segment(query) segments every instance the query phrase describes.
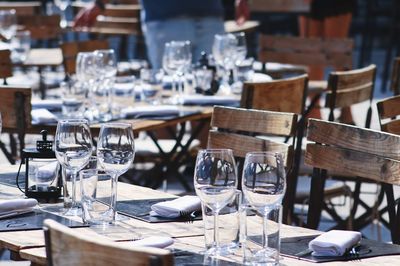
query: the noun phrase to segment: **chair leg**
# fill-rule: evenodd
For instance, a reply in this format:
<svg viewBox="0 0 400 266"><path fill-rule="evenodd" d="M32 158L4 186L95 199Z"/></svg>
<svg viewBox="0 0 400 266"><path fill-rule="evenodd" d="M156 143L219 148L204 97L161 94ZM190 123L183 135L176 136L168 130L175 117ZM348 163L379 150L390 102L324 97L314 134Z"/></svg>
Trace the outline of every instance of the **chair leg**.
<svg viewBox="0 0 400 266"><path fill-rule="evenodd" d="M396 222L398 215L396 215L396 203L394 199L394 197L393 186L389 184L382 184L382 188L386 193L387 202L389 218L390 230L393 244L400 244L400 229L398 225Z"/></svg>

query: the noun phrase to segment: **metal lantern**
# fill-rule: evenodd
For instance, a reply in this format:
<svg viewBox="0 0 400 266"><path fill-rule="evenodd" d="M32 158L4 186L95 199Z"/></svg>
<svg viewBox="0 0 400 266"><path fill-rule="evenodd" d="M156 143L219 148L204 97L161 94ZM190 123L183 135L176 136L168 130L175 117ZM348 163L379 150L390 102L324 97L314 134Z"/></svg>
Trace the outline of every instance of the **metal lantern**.
<svg viewBox="0 0 400 266"><path fill-rule="evenodd" d="M55 153L52 149L53 143L47 140L47 130L41 130L42 140L37 141L36 148L27 148L23 150L21 164L25 163L26 167L25 176L25 193L26 197L46 200L50 200L59 198L61 194L61 189L60 166L56 158Z"/></svg>

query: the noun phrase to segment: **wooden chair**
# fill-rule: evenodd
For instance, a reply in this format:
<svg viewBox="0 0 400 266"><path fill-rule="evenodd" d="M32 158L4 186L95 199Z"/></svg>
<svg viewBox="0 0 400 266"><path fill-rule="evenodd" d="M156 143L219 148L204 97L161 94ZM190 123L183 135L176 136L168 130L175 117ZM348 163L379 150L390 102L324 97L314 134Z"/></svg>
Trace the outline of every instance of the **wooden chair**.
<svg viewBox="0 0 400 266"><path fill-rule="evenodd" d="M241 100L241 107L251 109L265 110L279 112L286 112L295 113L300 117L299 121L296 121L297 135L293 140L295 144L294 162L292 171L288 174L286 194L283 205L283 223L291 224L294 219L299 224L297 217L294 216L294 206L299 168L302 152L302 143L304 132L304 119L305 105L307 94L308 75L302 75L300 76L286 79L276 80L265 82L244 82Z"/></svg>
<svg viewBox="0 0 400 266"><path fill-rule="evenodd" d="M145 247L132 247L120 242L113 242L108 239L101 237L85 236L76 231L58 223L55 220L44 220L44 229L46 248L47 261L49 266L78 265L95 265L99 266L112 265L118 266L133 265L162 265L169 266L174 264L173 256L170 251L161 249Z"/></svg>
<svg viewBox="0 0 400 266"><path fill-rule="evenodd" d="M0 4L0 10L8 10L13 9L15 10L17 15L29 15L40 14L41 8L41 2L39 1L1 1Z"/></svg>
<svg viewBox="0 0 400 266"><path fill-rule="evenodd" d="M307 144L305 162L314 168L311 189L311 198L308 215L307 226L311 228L317 228L321 215L321 211L324 203L322 200L324 183L327 175L330 171L340 171L350 176L355 176L355 179L364 179L381 184L382 188L386 195L387 208L389 215L389 226L393 243L400 244L400 221L399 202L395 202L393 192L393 185L400 185L399 171L400 167L400 136L368 129L332 122L310 119L308 126L308 140L315 143ZM359 204L359 187L356 187L354 201L350 215L355 216ZM354 220L354 225L362 225L364 220L369 217L361 216Z"/></svg>
<svg viewBox="0 0 400 266"><path fill-rule="evenodd" d="M400 95L397 95L377 102L377 106L381 130L390 133L400 135L400 120L398 116L400 115Z"/></svg>
<svg viewBox="0 0 400 266"><path fill-rule="evenodd" d="M394 59L394 60L392 68L391 85L391 89L394 93L394 95L399 95L400 93L400 57L398 57Z"/></svg>
<svg viewBox="0 0 400 266"><path fill-rule="evenodd" d="M66 75L71 75L75 73L76 69L76 57L79 52L90 52L95 50L104 49L109 49L109 44L107 40L91 40L87 41L71 42L62 43L60 46L62 51L63 57L63 63Z"/></svg>
<svg viewBox="0 0 400 266"><path fill-rule="evenodd" d="M0 112L2 115L2 132L10 133L10 143L11 151L8 151L3 142L0 142L0 148L6 156L9 161L14 164L17 156L17 145L12 134L16 133L18 136L20 155L25 143L24 139L27 129L31 127L31 89L27 87L22 87L0 86Z"/></svg>
<svg viewBox="0 0 400 266"><path fill-rule="evenodd" d="M25 15L17 16L17 23L21 26L26 30L30 31L32 39L40 41L51 41L58 42L62 34L62 30L60 26L60 22L61 18L60 15L42 15L35 14L31 15Z"/></svg>
<svg viewBox="0 0 400 266"><path fill-rule="evenodd" d="M248 151L258 151L281 152L285 155L285 165L290 171L293 163L293 145L268 139L264 136L276 136L291 137L295 136L296 132L297 114L292 113L276 112L257 110L250 110L238 108L234 108L215 106L213 112L208 139L208 148L231 148L235 157L239 159L239 165Z"/></svg>
<svg viewBox="0 0 400 266"><path fill-rule="evenodd" d="M0 78L3 79L3 84L6 85L7 85L7 81L6 79L13 76L12 67L13 67L11 59L11 54L10 50L0 50Z"/></svg>

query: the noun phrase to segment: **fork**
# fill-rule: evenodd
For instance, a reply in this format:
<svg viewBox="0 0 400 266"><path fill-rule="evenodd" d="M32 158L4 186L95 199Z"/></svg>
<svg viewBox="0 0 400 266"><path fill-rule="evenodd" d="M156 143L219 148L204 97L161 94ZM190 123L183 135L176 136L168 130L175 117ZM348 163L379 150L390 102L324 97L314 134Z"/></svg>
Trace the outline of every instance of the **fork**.
<svg viewBox="0 0 400 266"><path fill-rule="evenodd" d="M179 217L185 220L186 223L193 223L195 219L195 218L202 212L197 210L195 211L181 211L179 212L180 216Z"/></svg>

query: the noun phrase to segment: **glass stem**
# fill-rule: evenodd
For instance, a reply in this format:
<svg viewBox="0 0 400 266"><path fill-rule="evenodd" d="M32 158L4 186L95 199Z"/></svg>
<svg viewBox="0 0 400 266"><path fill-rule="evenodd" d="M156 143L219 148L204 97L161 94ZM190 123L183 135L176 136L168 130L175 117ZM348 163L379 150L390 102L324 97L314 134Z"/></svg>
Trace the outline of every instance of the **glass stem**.
<svg viewBox="0 0 400 266"><path fill-rule="evenodd" d="M75 170L73 170L71 174L72 176L71 175L72 183L72 201L71 208L77 208L78 206L77 207L76 194L76 187L77 171Z"/></svg>
<svg viewBox="0 0 400 266"><path fill-rule="evenodd" d="M111 197L111 206L113 211L113 215L112 220L114 224L116 220L116 215L117 209L116 211L117 203L117 190L118 176L117 174L113 174L112 177L111 190L112 192Z"/></svg>
<svg viewBox="0 0 400 266"><path fill-rule="evenodd" d="M214 211L214 225L213 246L214 248L218 248L219 246L219 226L218 219L219 211Z"/></svg>
<svg viewBox="0 0 400 266"><path fill-rule="evenodd" d="M267 249L268 247L268 233L267 229L268 229L267 225L268 221L268 215L269 211L265 210L264 209L263 222L263 239L262 243L263 249Z"/></svg>

